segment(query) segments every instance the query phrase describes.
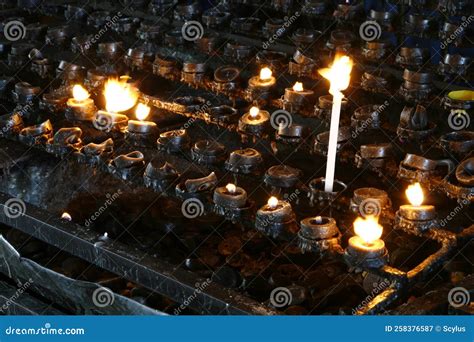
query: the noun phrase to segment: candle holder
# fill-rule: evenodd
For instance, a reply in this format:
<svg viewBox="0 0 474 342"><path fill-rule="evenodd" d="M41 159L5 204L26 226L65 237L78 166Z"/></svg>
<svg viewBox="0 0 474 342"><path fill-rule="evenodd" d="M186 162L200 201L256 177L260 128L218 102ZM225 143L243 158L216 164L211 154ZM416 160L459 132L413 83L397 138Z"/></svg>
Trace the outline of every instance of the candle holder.
<svg viewBox="0 0 474 342"><path fill-rule="evenodd" d="M199 164L206 165L215 165L225 161L226 155L226 151L225 146L213 140L199 140L191 149L191 154L192 160Z"/></svg>
<svg viewBox="0 0 474 342"><path fill-rule="evenodd" d="M208 108L209 104L205 99L201 97L191 96L182 96L184 97L179 97L174 100L172 106L172 111L183 114L187 115L197 113L201 114L204 108Z"/></svg>
<svg viewBox="0 0 474 342"><path fill-rule="evenodd" d="M122 57L125 51L123 42L121 41L112 41L110 42L104 42L98 43L96 52L97 56L105 62L110 61L110 60L115 61Z"/></svg>
<svg viewBox="0 0 474 342"><path fill-rule="evenodd" d="M248 212L252 205L248 202L247 193L243 188L235 186L234 184L229 184L224 187L219 187L214 190L213 198L214 206L214 212L219 215L232 222L235 223L242 219Z"/></svg>
<svg viewBox="0 0 474 342"><path fill-rule="evenodd" d="M314 92L311 90L305 90L302 83L296 82L292 88L286 88L285 91L282 102L282 108L287 111L291 113L295 113L309 109L309 108L313 102Z"/></svg>
<svg viewBox="0 0 474 342"><path fill-rule="evenodd" d="M276 84L276 78L272 75L272 71L268 68L264 68L260 70L260 75L250 78L248 82L248 87L246 90L245 96L250 102L254 102L264 104L272 95L273 89Z"/></svg>
<svg viewBox="0 0 474 342"><path fill-rule="evenodd" d="M48 120L40 124L33 126L26 127L21 130L17 138L23 143L30 146L39 145L43 145L53 137L53 128L51 122Z"/></svg>
<svg viewBox="0 0 474 342"><path fill-rule="evenodd" d="M443 178L442 187L450 198L454 198L458 200L459 203L465 204L469 202L474 203L474 157L470 157L461 162L456 169L456 172L447 176L444 180Z"/></svg>
<svg viewBox="0 0 474 342"><path fill-rule="evenodd" d="M145 165L144 156L140 151L134 151L127 154L120 155L115 158L109 162L108 167L109 172L115 176L124 180L129 180L137 177L142 174Z"/></svg>
<svg viewBox="0 0 474 342"><path fill-rule="evenodd" d="M311 207L317 204L322 207L329 206L334 207L338 209L344 209L343 202L341 196L347 188L347 185L341 181L334 180L334 186L333 191L329 192L325 191L325 177L319 177L311 180L309 184L309 189L308 196Z"/></svg>
<svg viewBox="0 0 474 342"><path fill-rule="evenodd" d="M185 21L194 20L200 17L202 10L201 5L199 1L192 1L190 2L182 3L178 3L175 8L174 13L174 19L178 21Z"/></svg>
<svg viewBox="0 0 474 342"><path fill-rule="evenodd" d="M132 34L136 31L140 24L140 18L134 17L122 17L117 19L112 25L113 30L119 34L119 35L124 36L122 35Z"/></svg>
<svg viewBox="0 0 474 342"><path fill-rule="evenodd" d="M451 45L457 47L461 45L465 32L461 31L460 33L458 29L460 25L456 23L444 22L439 31L438 35L439 39L443 42L441 46L443 49L447 47L447 45Z"/></svg>
<svg viewBox="0 0 474 342"><path fill-rule="evenodd" d="M272 7L277 11L281 11L286 13L286 12L290 11L293 6L293 0L272 0Z"/></svg>
<svg viewBox="0 0 474 342"><path fill-rule="evenodd" d="M262 30L262 32L265 38L270 38L274 36L279 38L282 37L285 33L286 29L284 27L285 21L284 19L276 18L270 18L265 21L265 24Z"/></svg>
<svg viewBox="0 0 474 342"><path fill-rule="evenodd" d="M267 204L262 207L257 211L255 225L256 229L264 234L276 239L287 241L291 241L295 236L298 230L298 227L295 220L295 215L289 202L279 200L274 197L271 197Z"/></svg>
<svg viewBox="0 0 474 342"><path fill-rule="evenodd" d="M204 83L206 75L206 63L203 61L189 60L184 62L183 63L183 69L181 75L181 81L182 81L190 85L194 85L196 86Z"/></svg>
<svg viewBox="0 0 474 342"><path fill-rule="evenodd" d="M79 162L93 166L96 165L106 165L107 161L113 156L114 150L114 141L110 138L99 144L90 143L82 147L76 154L76 156Z"/></svg>
<svg viewBox="0 0 474 342"><path fill-rule="evenodd" d="M314 16L320 15L325 13L327 8L327 5L325 0L305 0L305 5L303 6L303 10L306 14Z"/></svg>
<svg viewBox="0 0 474 342"><path fill-rule="evenodd" d="M343 126L338 130L337 144L338 158L342 161L346 161L353 158L354 154L351 150L353 146L349 142L351 138L351 127ZM318 154L324 156L328 156L328 151L330 131L325 132L319 133L316 137L314 144L314 152Z"/></svg>
<svg viewBox="0 0 474 342"><path fill-rule="evenodd" d="M95 29L99 29L105 25L108 19L106 18L111 18L111 13L108 11L103 10L99 10L89 14L87 18L87 25L90 26L94 27Z"/></svg>
<svg viewBox="0 0 474 342"><path fill-rule="evenodd" d="M275 137L276 141L283 144L288 145L296 146L294 149L293 146L290 152L297 151L307 135L306 132L305 126L299 125L295 125L280 125L276 133L275 132Z"/></svg>
<svg viewBox="0 0 474 342"><path fill-rule="evenodd" d="M428 53L425 49L417 47L401 47L395 59L396 63L405 68L418 68L422 66L427 61L428 57Z"/></svg>
<svg viewBox="0 0 474 342"><path fill-rule="evenodd" d="M103 89L106 82L109 78L118 78L117 74L109 72L100 67L97 68L89 69L87 71L87 75L84 81L84 86L85 84L86 89L91 89L89 90L99 96Z"/></svg>
<svg viewBox="0 0 474 342"><path fill-rule="evenodd" d="M361 145L360 150L356 153L355 158L355 163L358 168L368 168L377 173L382 177L384 175L393 175L395 176L398 170L398 166L394 160L393 149L392 145L389 143L382 143L376 144Z"/></svg>
<svg viewBox="0 0 474 342"><path fill-rule="evenodd" d="M378 70L373 72L364 72L362 76L360 85L363 90L373 93L382 93L389 94L390 90L390 81L391 77L390 74L382 70Z"/></svg>
<svg viewBox="0 0 474 342"><path fill-rule="evenodd" d="M428 120L426 108L420 105L417 105L416 108L407 106L403 109L400 116L400 120L399 124L397 128L397 133L399 138L402 142L406 140L411 141L422 141L426 140L433 135L437 127L436 124Z"/></svg>
<svg viewBox="0 0 474 342"><path fill-rule="evenodd" d="M439 228L439 222L437 218L437 214L434 206L430 205L423 205L423 193L420 184L418 183L409 186L406 192L409 200L412 204L400 206L399 210L397 211L394 223L394 227L415 235L421 235L431 229L435 228Z"/></svg>
<svg viewBox="0 0 474 342"><path fill-rule="evenodd" d="M41 78L44 79L49 78L53 76L55 70L53 62L48 59L49 58L44 58L39 51L35 52L32 49L32 52L30 52L31 64L31 71L36 74Z"/></svg>
<svg viewBox="0 0 474 342"><path fill-rule="evenodd" d="M31 108L31 104L38 102L34 100L36 100L41 91L41 87L34 86L26 82L19 82L15 84L14 90L12 94L13 100L18 104L25 105L29 105Z"/></svg>
<svg viewBox="0 0 474 342"><path fill-rule="evenodd" d="M121 114L110 113L106 111L100 110L95 114L93 121L93 125L97 130L107 132L117 132L124 133L127 131L129 118L125 115Z"/></svg>
<svg viewBox="0 0 474 342"><path fill-rule="evenodd" d="M158 150L163 151L169 153L177 153L181 152L182 153L190 148L190 139L185 129L180 129L178 130L174 130L161 133L157 141Z"/></svg>
<svg viewBox="0 0 474 342"><path fill-rule="evenodd" d="M48 28L45 39L46 40L46 44L58 47L66 47L69 42L70 42L71 36L71 28L66 25L62 25L64 26L52 27Z"/></svg>
<svg viewBox="0 0 474 342"><path fill-rule="evenodd" d="M19 68L23 66L28 62L29 58L29 52L34 48L34 44L17 42L16 43L12 43L11 47L10 52L7 56L7 63L9 67L15 68Z"/></svg>
<svg viewBox="0 0 474 342"><path fill-rule="evenodd" d="M237 109L226 105L220 105L222 106L211 107L207 113L203 113L204 119L206 123L211 123L216 124L220 126L227 127L233 124L237 121L238 113Z"/></svg>
<svg viewBox="0 0 474 342"><path fill-rule="evenodd" d="M422 16L417 14L407 14L404 24L404 32L407 34L422 37L427 37L429 29L431 25L431 19Z"/></svg>
<svg viewBox="0 0 474 342"><path fill-rule="evenodd" d="M352 45L355 40L355 36L353 32L346 30L340 30L339 29L331 31L329 39L326 44L326 48L330 50L331 54L328 58L332 58L335 53L339 52L347 54L351 51Z"/></svg>
<svg viewBox="0 0 474 342"><path fill-rule="evenodd" d="M171 188L171 186L177 182L180 176L179 172L175 168L172 164L166 162L160 167L155 161L151 161L147 166L144 173L143 177L145 186L154 190L158 192L165 193Z"/></svg>
<svg viewBox="0 0 474 342"><path fill-rule="evenodd" d="M432 75L430 72L420 71L412 71L406 68L403 75L404 82L399 89L399 93L406 101L410 102L417 102L427 100L431 94L432 90Z"/></svg>
<svg viewBox="0 0 474 342"><path fill-rule="evenodd" d="M351 117L351 127L354 135L358 135L369 130L376 130L381 128L382 120L381 113L385 107L384 105L368 104L357 108Z"/></svg>
<svg viewBox="0 0 474 342"><path fill-rule="evenodd" d="M300 223L300 229L298 233L298 238L297 243L302 252L305 253L305 252L322 254L328 251L340 249L341 234L336 224L336 222L333 218L317 216L303 219Z"/></svg>
<svg viewBox="0 0 474 342"><path fill-rule="evenodd" d="M365 217L369 215L378 217L382 220L389 222L393 218L392 203L386 191L375 188L368 187L366 188L362 188L356 189L350 202L349 209L355 214L359 216Z"/></svg>
<svg viewBox="0 0 474 342"><path fill-rule="evenodd" d="M153 58L154 54L150 52L144 47L139 47L133 48L128 49L124 57L124 62L128 67L134 71L141 70L148 70L152 68Z"/></svg>
<svg viewBox="0 0 474 342"><path fill-rule="evenodd" d="M381 39L377 40L365 42L364 46L362 48L361 53L364 58L368 61L376 62L381 60L386 57L390 53L389 49L391 45L390 41Z"/></svg>
<svg viewBox="0 0 474 342"><path fill-rule="evenodd" d="M125 140L133 145L133 146L144 147L150 146L154 144L158 136L158 128L155 122L145 121L148 116L151 108L139 102L136 107L136 116L139 120L129 120L127 129L125 132Z"/></svg>
<svg viewBox="0 0 474 342"><path fill-rule="evenodd" d="M289 189L293 189L297 187L301 183L300 179L303 174L301 170L285 165L277 165L269 168L266 172L264 178L264 183L271 188L272 193L276 192L280 193L282 191L287 194L290 192ZM296 202L298 204L298 197Z"/></svg>
<svg viewBox="0 0 474 342"><path fill-rule="evenodd" d="M228 22L231 16L231 13L224 11L219 10L219 9L212 8L207 10L202 14L202 20L204 24L205 25L209 28L212 28L217 29L221 27Z"/></svg>
<svg viewBox="0 0 474 342"><path fill-rule="evenodd" d="M298 50L302 50L303 51L308 50L308 49L314 42L316 40L322 36L322 32L311 29L303 28L301 27L296 29L293 33L291 37L291 41L295 44Z"/></svg>
<svg viewBox="0 0 474 342"><path fill-rule="evenodd" d="M287 55L284 53L275 51L263 50L257 53L255 57L257 66L261 69L267 67L272 70L279 71L284 71L287 65Z"/></svg>
<svg viewBox="0 0 474 342"><path fill-rule="evenodd" d="M469 121L465 119L471 114L474 107L474 92L469 90L458 90L456 91L452 91L446 94L442 99L442 104L444 108L450 112L451 117L448 117L449 122L453 127L450 128L457 130L464 128L469 129ZM459 116L460 121L458 124L455 114L457 113L461 114Z"/></svg>
<svg viewBox="0 0 474 342"><path fill-rule="evenodd" d="M344 21L353 20L361 11L363 7L361 3L357 1L356 1L352 3L346 3L338 4L335 11L333 13L333 17L337 20Z"/></svg>
<svg viewBox="0 0 474 342"><path fill-rule="evenodd" d="M172 57L165 57L156 55L153 64L153 73L158 76L168 79L173 80L178 80L180 77L180 73L178 60Z"/></svg>
<svg viewBox="0 0 474 342"><path fill-rule="evenodd" d="M322 95L324 96L320 96L318 100L318 104L314 106L314 115L321 120L325 121L326 123L330 122L333 102L333 96L331 95ZM348 109L349 105L348 101L345 97L344 99L343 97L341 105L341 109L342 115Z"/></svg>
<svg viewBox="0 0 474 342"><path fill-rule="evenodd" d="M456 156L460 160L461 160L468 156L474 149L474 132L470 131L454 131L444 135L440 137L439 144L442 149L447 157L451 155Z"/></svg>
<svg viewBox="0 0 474 342"><path fill-rule="evenodd" d="M290 75L296 75L299 77L307 76L305 77L314 77L317 70L317 62L315 59L308 57L298 49L297 49L293 56L293 59L289 63L288 67Z"/></svg>
<svg viewBox="0 0 474 342"><path fill-rule="evenodd" d="M90 43L92 39L92 35L79 35L81 36L76 36L72 38L71 43L71 51L77 54L82 54L84 55L89 54L92 52L90 48Z"/></svg>
<svg viewBox="0 0 474 342"><path fill-rule="evenodd" d="M241 70L239 68L232 66L226 66L228 65L219 67L215 70L214 75L213 90L219 93L231 94L236 92L240 79L240 74Z"/></svg>
<svg viewBox="0 0 474 342"><path fill-rule="evenodd" d="M183 45L185 42L181 29L171 29L173 30L166 31L164 35L164 39L163 41L165 46L172 47L170 48L175 48Z"/></svg>
<svg viewBox="0 0 474 342"><path fill-rule="evenodd" d="M462 76L466 76L469 64L470 64L471 60L470 58L462 56L458 54L446 54L440 62L438 67L438 71L440 74L445 76L445 80L448 80L457 76L458 75Z"/></svg>
<svg viewBox="0 0 474 342"><path fill-rule="evenodd" d="M162 37L165 29L165 26L161 24L156 22L156 20L144 20L140 23L140 27L137 30L137 37L141 40L145 42L159 41Z"/></svg>
<svg viewBox="0 0 474 342"><path fill-rule="evenodd" d="M385 29L390 30L392 27L392 21L394 17L394 13L390 11L379 11L372 9L371 9L369 13L368 19L370 20L371 19L375 21L385 28Z"/></svg>
<svg viewBox="0 0 474 342"><path fill-rule="evenodd" d="M74 83L72 82L81 83L85 76L86 70L83 66L67 62L68 61L61 60L58 65L56 69L56 76L62 79L66 83Z"/></svg>
<svg viewBox="0 0 474 342"><path fill-rule="evenodd" d="M219 34L215 32L211 31L212 32L208 32L204 33L202 37L195 40L195 44L197 49L202 52L208 54L212 54L216 53L220 46L221 39Z"/></svg>
<svg viewBox="0 0 474 342"><path fill-rule="evenodd" d="M192 179L188 179L185 181L178 183L175 189L176 195L179 199L184 200L194 198L199 200L203 202L207 202L209 197L217 185L218 180L214 172L211 172L208 176L200 178Z"/></svg>
<svg viewBox="0 0 474 342"><path fill-rule="evenodd" d="M7 137L16 135L20 133L24 126L23 120L21 115L17 113L13 113L12 115L9 114L0 116L0 137Z"/></svg>
<svg viewBox="0 0 474 342"><path fill-rule="evenodd" d="M75 85L73 88L73 97L67 100L67 107L65 115L68 120L75 121L92 121L97 110L93 99L88 96L90 96L87 90L85 90L81 85Z"/></svg>
<svg viewBox="0 0 474 342"><path fill-rule="evenodd" d="M39 108L46 111L50 113L57 114L64 112L67 108L68 94L62 91L53 91L49 93L44 93L41 97L39 101Z"/></svg>
<svg viewBox="0 0 474 342"><path fill-rule="evenodd" d="M401 179L407 179L405 180L415 181L426 184L430 187L434 181L443 177L443 175L450 174L454 169L454 164L450 159L434 160L413 154L406 154L405 158L400 164L397 177Z"/></svg>
<svg viewBox="0 0 474 342"><path fill-rule="evenodd" d="M364 219L357 218L354 223L354 230L356 235L350 238L348 242L348 245L344 253L344 258L346 262L350 267L361 268L377 269L385 266L388 261L388 253L384 241L380 238L382 234L382 226L380 226L376 218L369 216Z"/></svg>
<svg viewBox="0 0 474 342"><path fill-rule="evenodd" d="M235 41L231 41L226 44L226 45L224 49L224 54L229 60L238 61L242 61L252 57L252 56L254 54L254 50L252 45L246 45Z"/></svg>
<svg viewBox="0 0 474 342"><path fill-rule="evenodd" d="M225 169L233 173L240 174L251 174L255 175L260 174L263 164L263 159L261 154L257 150L250 148L233 151L230 155L228 159L225 163Z"/></svg>
<svg viewBox="0 0 474 342"><path fill-rule="evenodd" d="M247 34L254 33L259 30L260 26L260 19L256 17L236 17L238 18L233 18L230 23L230 27L234 32L242 34Z"/></svg>
<svg viewBox="0 0 474 342"><path fill-rule="evenodd" d="M76 126L71 128L61 128L55 133L53 138L48 141L45 146L46 151L59 157L62 157L77 151L79 151L82 146L82 130Z"/></svg>
<svg viewBox="0 0 474 342"><path fill-rule="evenodd" d="M270 115L268 111L259 110L257 107L253 107L239 119L238 126L238 132L240 133L243 140L247 140L248 135L254 138L253 139L264 137L270 130Z"/></svg>

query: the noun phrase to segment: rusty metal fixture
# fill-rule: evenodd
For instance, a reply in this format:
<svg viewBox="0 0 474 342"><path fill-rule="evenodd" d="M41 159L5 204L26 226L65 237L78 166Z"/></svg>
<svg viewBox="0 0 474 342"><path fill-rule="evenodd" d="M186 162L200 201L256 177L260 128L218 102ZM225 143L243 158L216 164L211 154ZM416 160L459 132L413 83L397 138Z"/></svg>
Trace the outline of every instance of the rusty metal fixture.
<svg viewBox="0 0 474 342"><path fill-rule="evenodd" d="M44 93L39 101L39 108L48 112L56 114L60 113L66 110L66 104L69 97L68 95L61 91L53 91L48 93Z"/></svg>
<svg viewBox="0 0 474 342"><path fill-rule="evenodd" d="M392 22L394 15L394 13L389 11L379 11L372 9L371 9L369 13L368 19L374 20L378 22L379 24L385 28L391 28Z"/></svg>
<svg viewBox="0 0 474 342"><path fill-rule="evenodd" d="M474 149L474 132L465 130L461 131L455 131L442 135L439 140L439 144L444 151L447 156L453 155L461 159L461 160L468 156Z"/></svg>
<svg viewBox="0 0 474 342"><path fill-rule="evenodd" d="M250 148L244 148L246 149L236 150L231 153L228 159L225 163L225 169L233 173L240 174L258 174L261 172L263 165L263 159L261 153L254 149Z"/></svg>
<svg viewBox="0 0 474 342"><path fill-rule="evenodd" d="M221 39L220 38L219 34L216 32L210 31L212 32L205 32L202 36L202 37L195 40L195 44L198 50L208 54L216 53L217 49L221 46L219 44Z"/></svg>
<svg viewBox="0 0 474 342"><path fill-rule="evenodd" d="M400 164L398 175L399 178L422 183L430 185L438 178L440 179L454 170L454 163L449 159L433 160L417 155L408 153Z"/></svg>
<svg viewBox="0 0 474 342"><path fill-rule="evenodd" d="M225 65L220 67L215 70L214 75L213 89L218 92L227 93L235 92L238 88L238 84L240 80L240 74L241 70L238 67Z"/></svg>
<svg viewBox="0 0 474 342"><path fill-rule="evenodd" d="M194 145L191 149L191 154L192 160L199 164L206 165L213 165L218 164L225 161L226 157L226 150L224 145L212 140L200 140L194 144Z"/></svg>
<svg viewBox="0 0 474 342"><path fill-rule="evenodd" d="M433 88L432 84L433 74L427 71L413 71L405 68L403 75L404 82L401 86L399 90L399 94L407 101L412 102L422 101L428 99L431 94Z"/></svg>
<svg viewBox="0 0 474 342"><path fill-rule="evenodd" d="M387 167L392 163L394 167L396 167L395 162L393 158L393 146L389 143L381 143L377 144L373 144L361 145L355 156L355 163L358 168L368 167L373 170L381 174L385 173Z"/></svg>
<svg viewBox="0 0 474 342"><path fill-rule="evenodd" d="M441 46L444 50L448 45L459 46L462 42L463 38L465 34L464 30L460 30L460 25L455 23L445 22L440 28L438 36L442 42Z"/></svg>
<svg viewBox="0 0 474 342"><path fill-rule="evenodd" d="M468 66L470 62L470 58L462 56L457 54L453 55L447 53L440 62L438 68L438 72L443 75L448 76L454 76L461 75L465 76L467 72Z"/></svg>
<svg viewBox="0 0 474 342"><path fill-rule="evenodd" d="M350 201L349 209L355 214L360 216L365 217L369 215L379 217L384 220L388 220L393 218L392 203L387 193L383 190L375 188L368 187L366 188L359 188L355 190L353 196Z"/></svg>
<svg viewBox="0 0 474 342"><path fill-rule="evenodd" d="M298 235L297 243L302 252L319 253L321 254L331 250L336 250L340 248L341 234L336 224L336 222L333 218L317 216L316 217L304 218L300 223L300 228Z"/></svg>
<svg viewBox="0 0 474 342"><path fill-rule="evenodd" d="M48 120L40 124L33 126L26 127L21 130L18 136L19 140L24 143L31 146L38 145L43 145L53 137L53 128L51 122Z"/></svg>
<svg viewBox="0 0 474 342"><path fill-rule="evenodd" d="M246 45L235 41L231 41L226 44L226 45L224 49L224 55L228 58L232 60L242 61L243 60L250 58L254 54L254 50L252 46L250 45Z"/></svg>
<svg viewBox="0 0 474 342"><path fill-rule="evenodd" d="M117 21L112 22L112 29L119 34L122 35L130 34L135 32L140 24L140 19L136 17L121 17L116 20Z"/></svg>
<svg viewBox="0 0 474 342"><path fill-rule="evenodd" d="M143 173L143 169L145 166L144 156L142 152L138 151L134 151L127 154L120 155L115 158L109 162L108 167L109 172L115 176L124 180L128 180L134 177L137 177Z"/></svg>
<svg viewBox="0 0 474 342"><path fill-rule="evenodd" d="M199 178L188 179L177 184L175 190L176 196L182 200L192 199L198 199L203 202L207 202L214 190L217 185L218 180L214 172L211 172L208 176Z"/></svg>
<svg viewBox="0 0 474 342"><path fill-rule="evenodd" d="M382 119L381 114L382 114L384 107L383 105L369 104L360 107L356 109L351 117L351 127L353 131L357 135L364 132L368 130L381 129Z"/></svg>
<svg viewBox="0 0 474 342"><path fill-rule="evenodd" d="M437 127L435 123L428 120L428 116L426 110L426 108L418 104L416 107L405 106L400 116L400 120L399 124L397 128L397 134L401 140L410 140L414 141L418 140L422 141L427 139L433 135Z"/></svg>
<svg viewBox="0 0 474 342"><path fill-rule="evenodd" d="M60 128L54 135L51 139L46 142L45 147L46 151L55 155L61 157L80 150L83 144L81 139L82 135L82 130L76 126L71 128Z"/></svg>
<svg viewBox="0 0 474 342"><path fill-rule="evenodd" d="M172 57L167 57L161 56L157 54L153 63L153 74L169 79L179 79L179 61Z"/></svg>
<svg viewBox="0 0 474 342"><path fill-rule="evenodd" d="M452 174L444 178L441 184L442 187L446 193L450 198L455 198L461 204L465 205L470 203L474 203L474 157L471 157L464 160L457 166L456 171Z"/></svg>
<svg viewBox="0 0 474 342"><path fill-rule="evenodd" d="M114 148L114 141L110 138L100 143L90 143L83 146L80 150L75 153L75 155L79 162L84 163L90 165L107 165L107 161L113 156Z"/></svg>
<svg viewBox="0 0 474 342"><path fill-rule="evenodd" d="M80 36L76 36L72 38L71 43L71 50L76 53L88 54L91 53L91 47L93 36L91 35L82 35Z"/></svg>
<svg viewBox="0 0 474 342"><path fill-rule="evenodd" d="M425 49L418 47L401 47L396 57L396 62L403 67L407 68L408 67L419 67L423 65L427 61L428 57L428 53Z"/></svg>
<svg viewBox="0 0 474 342"><path fill-rule="evenodd" d="M157 141L157 146L159 150L164 151L168 153L173 153L184 152L190 148L190 139L185 129L180 129L178 130L169 131L161 133Z"/></svg>
<svg viewBox="0 0 474 342"><path fill-rule="evenodd" d="M181 76L181 81L191 85L196 85L203 84L205 80L206 76L206 72L207 66L205 61L201 60L190 59L190 60L183 61L183 66Z"/></svg>
<svg viewBox="0 0 474 342"><path fill-rule="evenodd" d="M145 47L138 47L136 48L132 48L128 49L126 55L125 53L124 60L125 64L133 70L148 70L152 68L153 59L154 55L153 53L148 51Z"/></svg>
<svg viewBox="0 0 474 342"><path fill-rule="evenodd" d="M226 127L235 123L238 115L238 110L230 106L224 105L220 105L222 106L217 106L209 108L209 110L204 113L202 113L204 118L205 122L209 123L213 123L221 126Z"/></svg>
<svg viewBox="0 0 474 342"><path fill-rule="evenodd" d="M104 60L105 61L115 61L122 57L125 53L124 46L122 41L112 41L108 42L102 42L98 43L96 52L98 57Z"/></svg>
<svg viewBox="0 0 474 342"><path fill-rule="evenodd" d="M389 48L391 44L388 40L377 40L371 41L366 42L362 49L362 55L366 60L371 61L380 61L389 54Z"/></svg>
<svg viewBox="0 0 474 342"><path fill-rule="evenodd" d="M144 182L145 186L153 189L158 192L162 192L166 193L178 180L180 176L179 172L176 169L171 163L165 162L162 166L158 165L156 161L151 161L147 166L143 175Z"/></svg>
<svg viewBox="0 0 474 342"><path fill-rule="evenodd" d="M269 168L266 172L264 176L264 183L272 189L272 192L284 189L290 189L297 188L301 183L302 171L298 169L291 167L287 165L277 165Z"/></svg>
<svg viewBox="0 0 474 342"><path fill-rule="evenodd" d="M364 72L361 79L361 88L369 92L376 93L390 93L390 74L382 70L378 70L374 72Z"/></svg>
<svg viewBox="0 0 474 342"><path fill-rule="evenodd" d="M155 21L149 21L145 20L141 22L136 34L139 39L145 41L149 41L160 40L164 34L166 27L162 25L164 24L160 24Z"/></svg>
<svg viewBox="0 0 474 342"><path fill-rule="evenodd" d="M356 38L353 32L345 30L334 30L330 32L330 37L325 46L330 50L334 52L342 52L349 53Z"/></svg>
<svg viewBox="0 0 474 342"><path fill-rule="evenodd" d="M185 40L181 31L181 29L172 29L165 32L163 41L165 45L171 47L175 47L183 45L185 42Z"/></svg>
<svg viewBox="0 0 474 342"><path fill-rule="evenodd" d="M15 84L14 90L12 94L14 101L20 104L29 104L34 103L41 91L41 87L34 86L29 83L25 82L19 82Z"/></svg>

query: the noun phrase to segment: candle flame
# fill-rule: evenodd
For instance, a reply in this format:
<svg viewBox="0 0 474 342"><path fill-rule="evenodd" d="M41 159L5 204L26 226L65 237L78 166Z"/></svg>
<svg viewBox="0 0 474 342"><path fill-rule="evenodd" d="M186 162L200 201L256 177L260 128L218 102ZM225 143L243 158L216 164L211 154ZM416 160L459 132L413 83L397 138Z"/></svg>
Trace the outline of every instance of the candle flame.
<svg viewBox="0 0 474 342"><path fill-rule="evenodd" d="M75 86L74 84L72 91L74 100L78 102L81 102L89 98L90 96L88 91L82 86L78 84L76 84Z"/></svg>
<svg viewBox="0 0 474 342"><path fill-rule="evenodd" d="M303 85L303 83L301 82L296 82L293 87L293 90L297 92L300 92L304 90Z"/></svg>
<svg viewBox="0 0 474 342"><path fill-rule="evenodd" d="M254 106L252 107L251 107L249 112L251 117L254 118L256 118L258 115L260 111L258 107Z"/></svg>
<svg viewBox="0 0 474 342"><path fill-rule="evenodd" d="M265 67L260 70L260 77L259 75L260 80L267 80L271 79L272 75L272 70L270 68L266 67Z"/></svg>
<svg viewBox="0 0 474 342"><path fill-rule="evenodd" d="M410 203L414 206L419 206L423 203L424 199L424 195L423 190L420 184L421 183L414 183L416 184L409 185L405 193Z"/></svg>
<svg viewBox="0 0 474 342"><path fill-rule="evenodd" d="M135 112L136 116L138 120L142 121L144 120L149 116L150 112L150 107L142 103L138 103Z"/></svg>
<svg viewBox="0 0 474 342"><path fill-rule="evenodd" d="M279 201L278 200L276 197L272 196L273 197L270 197L267 203L270 208L272 209L276 208L276 205L277 207Z"/></svg>
<svg viewBox="0 0 474 342"><path fill-rule="evenodd" d="M66 212L64 212L61 217L61 219L68 221L72 221L72 218L70 214Z"/></svg>
<svg viewBox="0 0 474 342"><path fill-rule="evenodd" d="M370 245L371 244L382 236L383 227L378 223L378 219L374 216L368 215L364 218L358 217L354 222L354 230L355 234L359 236L364 242Z"/></svg>
<svg viewBox="0 0 474 342"><path fill-rule="evenodd" d="M104 90L104 94L106 101L106 107L107 111L116 113L125 111L133 107L136 103L138 98L138 94L136 89L131 84L127 83L128 79L121 76L120 80L114 79L109 79L105 84Z"/></svg>
<svg viewBox="0 0 474 342"><path fill-rule="evenodd" d="M336 56L333 63L330 68L325 68L317 70L323 77L330 81L330 88L329 93L333 95L340 95L341 91L345 90L349 86L350 80L350 75L353 65L353 61L348 56L342 55L344 56Z"/></svg>
<svg viewBox="0 0 474 342"><path fill-rule="evenodd" d="M230 183L226 185L226 188L229 193L234 194L236 191L236 186L234 184Z"/></svg>

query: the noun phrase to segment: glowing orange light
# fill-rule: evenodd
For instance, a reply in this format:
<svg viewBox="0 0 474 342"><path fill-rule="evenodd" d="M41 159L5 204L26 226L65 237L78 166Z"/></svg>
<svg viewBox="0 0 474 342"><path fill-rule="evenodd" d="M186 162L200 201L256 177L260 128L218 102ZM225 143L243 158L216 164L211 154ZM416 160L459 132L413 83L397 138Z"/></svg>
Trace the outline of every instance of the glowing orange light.
<svg viewBox="0 0 474 342"><path fill-rule="evenodd" d="M140 103L138 103L135 112L136 116L138 120L142 121L146 119L149 116L150 112L150 107L144 104Z"/></svg>
<svg viewBox="0 0 474 342"><path fill-rule="evenodd" d="M104 94L106 101L106 109L110 112L117 113L125 111L133 107L136 103L138 98L138 94L137 89L127 82L128 79L123 77L119 80L115 79L110 79L105 83Z"/></svg>
<svg viewBox="0 0 474 342"><path fill-rule="evenodd" d="M382 236L383 228L378 222L378 219L374 216L369 215L364 218L357 218L354 222L354 230L355 234L359 236L366 244L371 244Z"/></svg>
<svg viewBox="0 0 474 342"><path fill-rule="evenodd" d="M272 70L270 68L266 67L262 68L260 71L259 79L264 81L269 80L272 78Z"/></svg>
<svg viewBox="0 0 474 342"><path fill-rule="evenodd" d="M353 65L353 61L347 56L336 56L334 61L330 68L325 68L317 70L323 77L330 81L330 88L329 93L335 96L337 95L341 95L341 91L345 90L349 86L350 80L350 75Z"/></svg>
<svg viewBox="0 0 474 342"><path fill-rule="evenodd" d="M78 84L76 84L75 86L74 84L72 91L74 100L78 102L81 102L89 98L90 96L89 92L82 86Z"/></svg>
<svg viewBox="0 0 474 342"><path fill-rule="evenodd" d="M270 208L272 209L276 208L276 205L277 207L279 201L278 200L276 197L272 196L273 197L270 197L267 203Z"/></svg>
<svg viewBox="0 0 474 342"><path fill-rule="evenodd" d="M230 183L226 185L226 188L229 193L234 194L236 191L236 186L234 184Z"/></svg>
<svg viewBox="0 0 474 342"><path fill-rule="evenodd" d="M416 184L409 185L405 193L410 203L414 206L419 206L423 203L424 199L424 195L423 190L421 187L420 183L414 183Z"/></svg>
<svg viewBox="0 0 474 342"><path fill-rule="evenodd" d="M304 90L303 85L304 84L300 82L296 82L293 87L293 90L297 92L300 92Z"/></svg>
<svg viewBox="0 0 474 342"><path fill-rule="evenodd" d="M260 111L258 107L253 106L252 108L251 106L250 112L249 110L250 115L252 118L256 118L258 115Z"/></svg>

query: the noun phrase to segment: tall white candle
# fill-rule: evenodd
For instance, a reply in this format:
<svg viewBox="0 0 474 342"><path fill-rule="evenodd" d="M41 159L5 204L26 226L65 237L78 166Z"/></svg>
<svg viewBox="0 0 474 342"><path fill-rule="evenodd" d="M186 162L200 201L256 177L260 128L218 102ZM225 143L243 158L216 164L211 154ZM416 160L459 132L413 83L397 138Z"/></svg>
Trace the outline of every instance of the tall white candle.
<svg viewBox="0 0 474 342"><path fill-rule="evenodd" d="M351 59L347 56L336 56L332 66L329 68L320 69L319 72L322 76L330 81L330 88L329 92L333 97L333 102L331 118L330 131L325 181L325 192L333 192L336 158L340 116L342 100L344 96L341 91L348 88L350 80L350 74L353 64Z"/></svg>

